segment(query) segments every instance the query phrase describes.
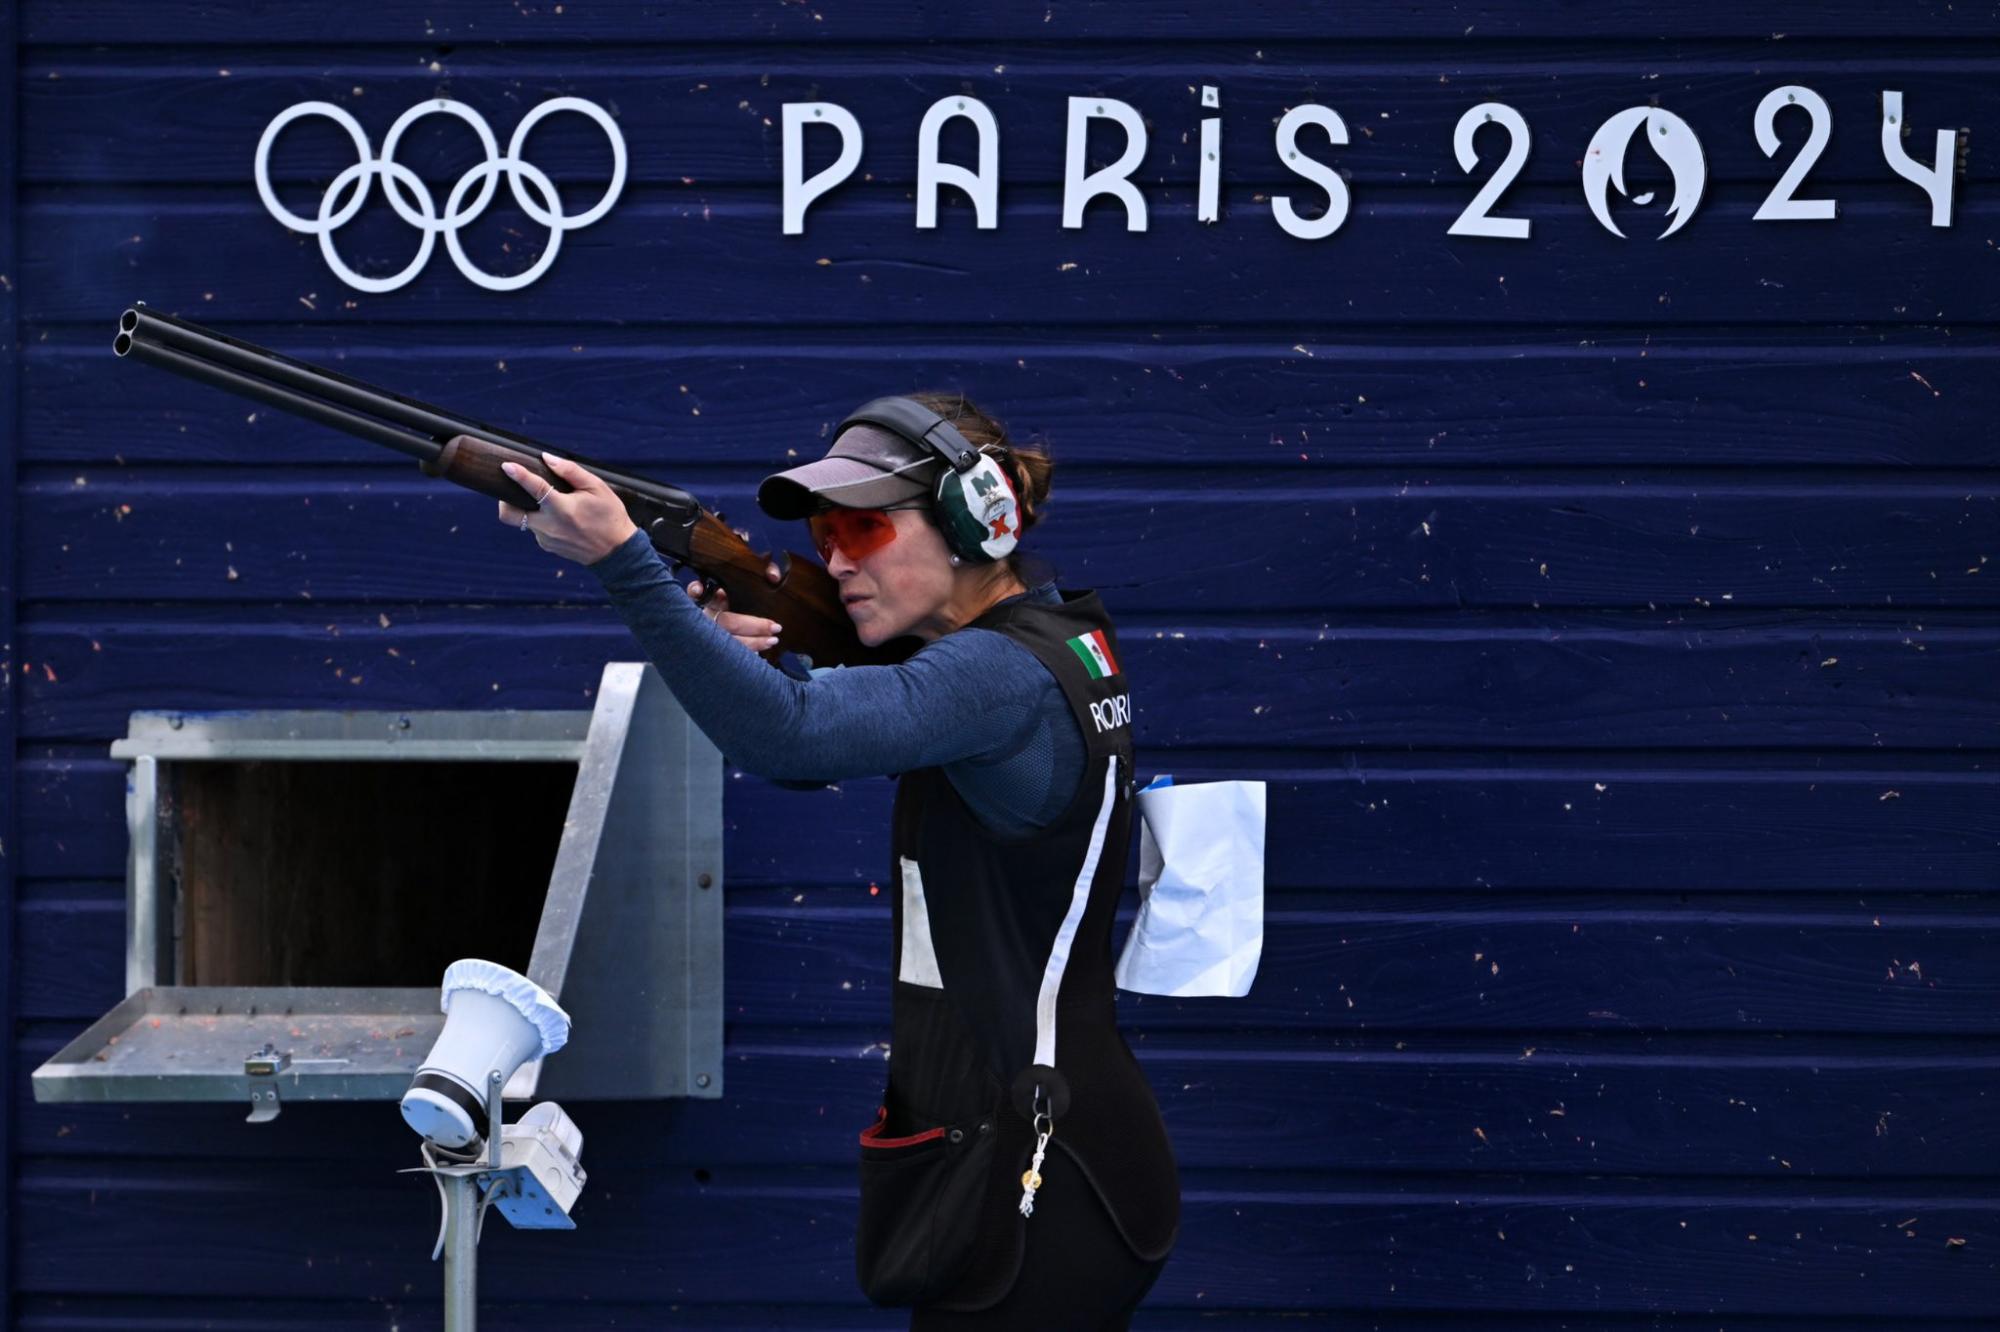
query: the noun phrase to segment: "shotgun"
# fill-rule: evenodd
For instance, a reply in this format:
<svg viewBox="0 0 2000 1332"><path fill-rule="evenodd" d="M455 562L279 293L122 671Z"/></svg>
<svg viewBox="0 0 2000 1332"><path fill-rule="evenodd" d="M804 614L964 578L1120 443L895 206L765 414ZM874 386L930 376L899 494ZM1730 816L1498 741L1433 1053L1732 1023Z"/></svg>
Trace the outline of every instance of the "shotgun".
<svg viewBox="0 0 2000 1332"><path fill-rule="evenodd" d="M114 352L355 435L417 459L423 472L524 509L535 507L533 499L500 469L511 460L566 494L572 488L549 471L538 456L544 451L584 466L605 481L623 503L629 516L672 567L687 566L710 588L721 587L732 610L774 620L783 626L777 646L761 654L774 663L784 650L799 653L817 666L887 664L903 660L920 644L904 637L873 647L860 643L831 574L805 556L789 552L775 558L783 577L770 583L765 569L772 561L688 492L383 389L137 304L120 317Z"/></svg>

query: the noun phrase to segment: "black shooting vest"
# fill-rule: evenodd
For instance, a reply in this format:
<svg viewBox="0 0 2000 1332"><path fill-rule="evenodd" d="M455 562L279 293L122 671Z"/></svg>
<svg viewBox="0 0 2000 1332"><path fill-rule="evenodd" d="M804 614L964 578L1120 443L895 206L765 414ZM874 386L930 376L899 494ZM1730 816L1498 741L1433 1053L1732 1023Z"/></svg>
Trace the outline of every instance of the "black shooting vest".
<svg viewBox="0 0 2000 1332"><path fill-rule="evenodd" d="M1034 1135L1016 1079L1033 1064L1054 1066L1068 1095L1058 1099L1049 1152L1066 1151L1088 1178L1137 1258L1164 1257L1177 1237L1180 1196L1176 1165L1155 1098L1114 1020L1112 928L1132 831L1133 751L1129 694L1117 664L1114 631L1095 592L1064 591L1061 605L1014 600L993 607L970 624L1007 635L1037 656L1058 682L1087 743L1084 775L1068 808L1051 824L1024 837L1002 837L982 825L939 767L905 773L898 782L892 824L894 957L893 1034L881 1137L895 1142L940 1126L988 1125L999 1134L980 1211L978 1256L950 1296L950 1307L977 1308L1000 1298L1015 1280L1029 1224L1018 1211Z"/></svg>

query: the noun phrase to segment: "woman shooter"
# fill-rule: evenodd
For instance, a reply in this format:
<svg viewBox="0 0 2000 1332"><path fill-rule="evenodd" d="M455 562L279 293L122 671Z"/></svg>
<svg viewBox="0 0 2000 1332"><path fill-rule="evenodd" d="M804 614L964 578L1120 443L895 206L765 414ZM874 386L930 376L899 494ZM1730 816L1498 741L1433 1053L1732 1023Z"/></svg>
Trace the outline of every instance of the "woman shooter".
<svg viewBox="0 0 2000 1332"><path fill-rule="evenodd" d="M544 454L571 494L509 466L532 509L501 502L499 519L533 533L541 548L589 567L693 721L738 765L779 783L816 785L860 775L899 774L890 829L893 1045L876 1122L861 1132L857 1277L875 1303L913 1307L911 1329L1120 1329L1156 1279L1177 1237L1180 1199L1176 1164L1155 1099L1114 1019L1111 930L1129 845L1133 782L1130 706L1112 624L1095 592L1060 590L1016 549L1048 499L1051 464L1043 452L1010 444L999 424L953 394L874 399L841 423L824 458L765 478L757 502L773 518L805 520L864 645L912 635L922 646L899 664L775 671L756 654L776 646L779 624L728 610L725 595L691 601L611 490L582 466Z"/></svg>

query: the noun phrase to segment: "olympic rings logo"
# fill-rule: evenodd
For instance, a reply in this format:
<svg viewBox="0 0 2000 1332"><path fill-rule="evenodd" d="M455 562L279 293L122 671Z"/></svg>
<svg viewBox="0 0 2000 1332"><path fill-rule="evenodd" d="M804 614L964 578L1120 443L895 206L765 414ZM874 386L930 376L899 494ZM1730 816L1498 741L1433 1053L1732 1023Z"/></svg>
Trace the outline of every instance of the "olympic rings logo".
<svg viewBox="0 0 2000 1332"><path fill-rule="evenodd" d="M440 98L415 105L395 120L376 159L361 125L345 109L324 101L304 101L283 111L266 126L256 150L255 177L259 194L268 211L289 230L318 236L322 254L333 272L354 289L373 293L392 291L410 282L430 259L440 232L455 265L466 278L491 291L522 289L542 276L557 257L564 232L591 225L607 213L622 191L627 169L626 145L614 121L601 107L580 97L555 97L536 106L519 122L503 158L491 128L477 112L461 102ZM519 155L528 134L544 117L562 111L576 111L595 121L608 136L614 161L611 185L593 208L574 217L564 213L553 180ZM316 219L289 212L277 199L269 176L269 154L278 134L295 120L312 115L326 116L348 132L360 160L338 173L321 199ZM398 216L423 232L418 254L402 271L386 278L369 278L351 270L338 255L332 234L361 211L375 176L382 176L385 194ZM491 201L503 172L518 207L539 225L552 229L548 245L534 264L515 276L494 276L470 262L460 243L459 229L479 218ZM396 146L411 124L430 114L452 115L473 127L488 158L467 171L453 186L440 218L430 191L413 171L394 160ZM465 197L477 186L481 192L468 206ZM335 208L347 190L352 196Z"/></svg>

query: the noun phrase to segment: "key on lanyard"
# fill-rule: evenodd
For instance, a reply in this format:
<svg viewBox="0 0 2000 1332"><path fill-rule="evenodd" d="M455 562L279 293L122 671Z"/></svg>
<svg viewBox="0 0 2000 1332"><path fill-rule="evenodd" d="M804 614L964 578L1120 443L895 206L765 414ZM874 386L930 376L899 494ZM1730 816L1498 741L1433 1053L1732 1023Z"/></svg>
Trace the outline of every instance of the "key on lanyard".
<svg viewBox="0 0 2000 1332"><path fill-rule="evenodd" d="M1044 1162L1047 1145L1053 1133L1053 1118L1047 1111L1037 1108L1034 1121L1037 1134L1037 1140L1030 1166L1020 1179L1025 1189L1018 1208L1025 1218L1033 1215L1036 1191L1041 1187L1043 1180L1040 1171ZM1037 1086L1036 1093L1037 1104L1041 1103L1041 1089Z"/></svg>

